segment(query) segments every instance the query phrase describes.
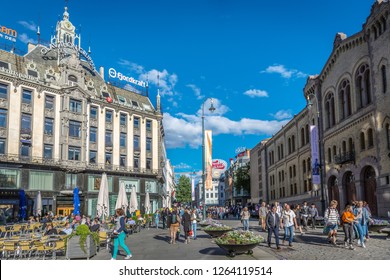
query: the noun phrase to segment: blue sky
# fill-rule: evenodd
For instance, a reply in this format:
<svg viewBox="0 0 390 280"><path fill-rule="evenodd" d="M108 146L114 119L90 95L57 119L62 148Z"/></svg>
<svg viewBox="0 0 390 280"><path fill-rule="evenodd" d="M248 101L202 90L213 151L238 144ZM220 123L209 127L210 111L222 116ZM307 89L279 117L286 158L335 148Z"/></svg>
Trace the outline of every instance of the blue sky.
<svg viewBox="0 0 390 280"><path fill-rule="evenodd" d="M83 49L91 48L95 67L104 66L106 78L109 68L113 67L126 75L143 80L149 78L151 100L155 104L157 76L159 74L168 155L177 173L201 170L201 107L205 98L213 98L216 111L205 118L205 128L213 130L213 157L227 160L235 156L236 147L252 148L261 140L272 135L306 105L302 91L308 75L318 74L331 52L334 38L337 32L343 32L350 36L359 31L369 14L373 0L286 1L236 0L184 0L161 1L155 0L133 1L72 1L68 3L71 22L81 31ZM13 1L4 2L0 11L0 24L17 30L19 35L17 47L25 51L27 41L36 41L36 29L39 24L42 41L48 41L58 19L64 11L64 1L25 1L16 7Z"/></svg>

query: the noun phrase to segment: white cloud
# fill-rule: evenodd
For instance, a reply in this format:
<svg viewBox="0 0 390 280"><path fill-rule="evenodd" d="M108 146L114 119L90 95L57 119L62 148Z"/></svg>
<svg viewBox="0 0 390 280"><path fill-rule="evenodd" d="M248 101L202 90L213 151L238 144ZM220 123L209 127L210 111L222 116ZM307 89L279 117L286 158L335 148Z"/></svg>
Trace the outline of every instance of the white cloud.
<svg viewBox="0 0 390 280"><path fill-rule="evenodd" d="M20 41L26 44L30 42L30 43L37 44L37 40L35 39L30 38L26 33L20 33L22 34L18 34L18 37Z"/></svg>
<svg viewBox="0 0 390 280"><path fill-rule="evenodd" d="M198 100L204 99L205 96L203 95L201 95L201 89L195 85L193 84L187 84L189 85L185 85L190 88L194 91L195 95Z"/></svg>
<svg viewBox="0 0 390 280"><path fill-rule="evenodd" d="M204 114L207 116L221 116L230 111L229 107L226 106L222 104L220 100L215 98L210 98L206 100L204 104ZM197 112L197 116L201 116L202 114L202 104L201 106ZM208 109L211 108L211 101L213 104L213 106L215 110L212 112Z"/></svg>
<svg viewBox="0 0 390 280"><path fill-rule="evenodd" d="M165 69L161 71L156 69L146 70L143 66L133 62L123 59L121 59L118 63L126 68L131 71L139 75L138 79L143 81L147 81L151 84L155 85L159 85L160 91L160 95L165 96L173 96L175 92L174 88L178 81L178 76L174 73L170 73Z"/></svg>
<svg viewBox="0 0 390 280"><path fill-rule="evenodd" d="M174 115L165 112L163 120L166 139L166 144L167 148L174 148L187 147L196 148L201 145L202 131L201 115L190 115L182 113ZM214 135L230 134L231 135L264 135L262 134L271 135L277 132L284 125L289 121L287 120L260 120L245 118L237 121L229 119L220 115L209 115L205 123L206 129L211 129Z"/></svg>
<svg viewBox="0 0 390 280"><path fill-rule="evenodd" d="M292 118L292 115L290 110L281 110L275 113L276 114L271 114L275 119L279 120L283 120Z"/></svg>
<svg viewBox="0 0 390 280"><path fill-rule="evenodd" d="M193 168L189 165L185 163L181 162L180 164L174 166L175 169L190 169Z"/></svg>
<svg viewBox="0 0 390 280"><path fill-rule="evenodd" d="M256 89L251 89L246 91L245 90L244 95L246 95L252 97L252 98L257 97L267 97L269 96L267 91Z"/></svg>
<svg viewBox="0 0 390 280"><path fill-rule="evenodd" d="M267 69L260 72L263 73L268 73L272 74L275 73L280 74L283 78L288 79L295 77L293 78L304 78L308 76L308 75L302 72L295 69L288 69L284 67L286 66L278 64L280 65L275 65L269 66L266 68Z"/></svg>
<svg viewBox="0 0 390 280"><path fill-rule="evenodd" d="M37 31L37 25L32 21L26 22L28 21L18 21L19 25L20 24L27 29L28 29L35 32Z"/></svg>

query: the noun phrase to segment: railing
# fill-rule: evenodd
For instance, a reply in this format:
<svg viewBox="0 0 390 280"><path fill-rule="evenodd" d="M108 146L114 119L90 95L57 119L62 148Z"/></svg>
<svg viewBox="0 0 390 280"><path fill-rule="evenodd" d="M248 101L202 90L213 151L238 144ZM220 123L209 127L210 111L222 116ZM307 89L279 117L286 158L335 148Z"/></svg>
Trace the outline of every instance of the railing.
<svg viewBox="0 0 390 280"><path fill-rule="evenodd" d="M335 156L335 163L338 164L342 164L350 162L355 162L355 152L351 151L349 152L345 152Z"/></svg>

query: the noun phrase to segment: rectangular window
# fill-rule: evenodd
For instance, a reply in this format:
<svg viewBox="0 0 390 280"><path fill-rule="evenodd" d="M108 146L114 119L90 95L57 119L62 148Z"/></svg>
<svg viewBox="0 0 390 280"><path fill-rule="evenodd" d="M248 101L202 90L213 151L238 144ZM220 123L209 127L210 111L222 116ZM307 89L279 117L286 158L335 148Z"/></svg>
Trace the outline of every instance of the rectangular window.
<svg viewBox="0 0 390 280"><path fill-rule="evenodd" d="M31 132L31 115L26 114L22 114L21 127L21 134L30 134Z"/></svg>
<svg viewBox="0 0 390 280"><path fill-rule="evenodd" d="M26 72L29 72L27 73L29 77L30 76L37 78L38 76L38 75L37 71L31 70L30 69Z"/></svg>
<svg viewBox="0 0 390 280"><path fill-rule="evenodd" d="M91 125L90 130L90 132L89 141L93 143L96 143L97 141L97 129L96 127L92 127Z"/></svg>
<svg viewBox="0 0 390 280"><path fill-rule="evenodd" d="M94 106L91 106L90 109L90 118L93 119L97 119L98 112L98 108Z"/></svg>
<svg viewBox="0 0 390 280"><path fill-rule="evenodd" d="M209 196L209 193L206 193L206 197L208 200Z"/></svg>
<svg viewBox="0 0 390 280"><path fill-rule="evenodd" d="M106 110L106 116L105 121L108 123L112 123L113 117L113 112L110 110Z"/></svg>
<svg viewBox="0 0 390 280"><path fill-rule="evenodd" d="M106 146L112 146L113 142L112 139L112 132L110 131L106 131L105 136L105 142Z"/></svg>
<svg viewBox="0 0 390 280"><path fill-rule="evenodd" d="M126 122L127 118L127 115L122 113L120 115L120 125L125 126L126 126L127 120Z"/></svg>
<svg viewBox="0 0 390 280"><path fill-rule="evenodd" d="M91 191L99 191L101 183L101 176L88 176L88 190ZM108 186L109 193L113 191L113 177L111 176L107 176Z"/></svg>
<svg viewBox="0 0 390 280"><path fill-rule="evenodd" d="M151 158L147 158L146 161L146 169L150 170L151 168L152 170L152 159Z"/></svg>
<svg viewBox="0 0 390 280"><path fill-rule="evenodd" d="M146 138L146 150L147 152L151 152L152 148L152 138Z"/></svg>
<svg viewBox="0 0 390 280"><path fill-rule="evenodd" d="M9 69L9 64L5 62L1 61L0 62L0 68Z"/></svg>
<svg viewBox="0 0 390 280"><path fill-rule="evenodd" d="M0 154L5 154L5 149L6 151L5 147L6 143L6 139L0 138Z"/></svg>
<svg viewBox="0 0 390 280"><path fill-rule="evenodd" d="M105 98L110 97L109 93L107 92L102 92L102 96Z"/></svg>
<svg viewBox="0 0 390 280"><path fill-rule="evenodd" d="M45 109L53 109L54 107L54 103L55 97L51 95L45 95Z"/></svg>
<svg viewBox="0 0 390 280"><path fill-rule="evenodd" d="M81 160L81 148L77 147L71 147L71 145L68 149L68 160L72 160L79 161Z"/></svg>
<svg viewBox="0 0 390 280"><path fill-rule="evenodd" d="M7 99L8 93L8 85L4 84L1 84L0 82L0 98L5 99Z"/></svg>
<svg viewBox="0 0 390 280"><path fill-rule="evenodd" d="M7 110L5 109L0 109L0 127L4 127L4 129L7 125Z"/></svg>
<svg viewBox="0 0 390 280"><path fill-rule="evenodd" d="M0 188L13 188L11 189L19 188L20 182L20 171L16 170L2 169L0 169Z"/></svg>
<svg viewBox="0 0 390 280"><path fill-rule="evenodd" d="M26 157L30 157L31 144L29 143L22 143L21 148L21 156Z"/></svg>
<svg viewBox="0 0 390 280"><path fill-rule="evenodd" d="M80 138L81 136L81 122L71 120L70 122L69 120L69 136L72 137Z"/></svg>
<svg viewBox="0 0 390 280"><path fill-rule="evenodd" d="M92 149L89 153L89 163L93 163L94 164L96 163L97 153L96 151L92 151Z"/></svg>
<svg viewBox="0 0 390 280"><path fill-rule="evenodd" d="M50 118L45 118L45 122L44 126L45 124L44 133L47 135L53 135L53 131L54 119Z"/></svg>
<svg viewBox="0 0 390 280"><path fill-rule="evenodd" d="M139 158L138 157L134 157L134 168L137 169L139 168Z"/></svg>
<svg viewBox="0 0 390 280"><path fill-rule="evenodd" d="M29 189L34 190L53 190L53 184L54 174L52 173L46 172L30 171L29 174Z"/></svg>
<svg viewBox="0 0 390 280"><path fill-rule="evenodd" d="M125 167L127 162L126 159L126 155L120 155L120 166L124 167L124 165Z"/></svg>
<svg viewBox="0 0 390 280"><path fill-rule="evenodd" d="M152 121L150 120L146 120L146 129L147 131L151 131L152 129Z"/></svg>
<svg viewBox="0 0 390 280"><path fill-rule="evenodd" d="M53 157L53 147L54 146L45 144L44 147L44 153L43 157L46 159L52 159Z"/></svg>
<svg viewBox="0 0 390 280"><path fill-rule="evenodd" d="M140 149L139 136L135 135L134 138L134 149L135 151L139 151Z"/></svg>
<svg viewBox="0 0 390 280"><path fill-rule="evenodd" d="M31 90L23 89L22 96L22 103L27 104L31 104L32 95L32 91Z"/></svg>
<svg viewBox="0 0 390 280"><path fill-rule="evenodd" d="M139 128L140 118L138 117L134 117L134 128L138 128L137 129Z"/></svg>
<svg viewBox="0 0 390 280"><path fill-rule="evenodd" d="M105 164L107 165L111 165L112 163L112 155L111 153L107 153L106 151Z"/></svg>
<svg viewBox="0 0 390 280"><path fill-rule="evenodd" d="M82 113L82 102L78 100L72 99L70 99L70 106L69 104L70 110L71 112L80 113Z"/></svg>
<svg viewBox="0 0 390 280"><path fill-rule="evenodd" d="M126 138L126 133L120 133L120 147L125 148L126 146L126 140L127 136Z"/></svg>

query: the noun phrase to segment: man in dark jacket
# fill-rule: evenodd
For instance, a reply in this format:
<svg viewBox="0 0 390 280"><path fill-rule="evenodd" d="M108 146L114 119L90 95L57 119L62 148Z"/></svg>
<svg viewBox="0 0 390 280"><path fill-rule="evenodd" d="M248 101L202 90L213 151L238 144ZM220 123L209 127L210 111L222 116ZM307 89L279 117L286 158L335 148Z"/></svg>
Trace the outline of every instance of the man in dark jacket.
<svg viewBox="0 0 390 280"><path fill-rule="evenodd" d="M267 240L268 242L268 246L271 247L271 241L272 233L274 233L276 245L277 250L280 250L279 243L279 228L281 224L279 216L276 212L277 208L275 205L272 205L271 210L267 213L266 220L266 226L268 230L268 236Z"/></svg>
<svg viewBox="0 0 390 280"><path fill-rule="evenodd" d="M167 228L166 227L167 219L169 212L169 211L168 207L167 207L163 209L162 214L163 229Z"/></svg>

